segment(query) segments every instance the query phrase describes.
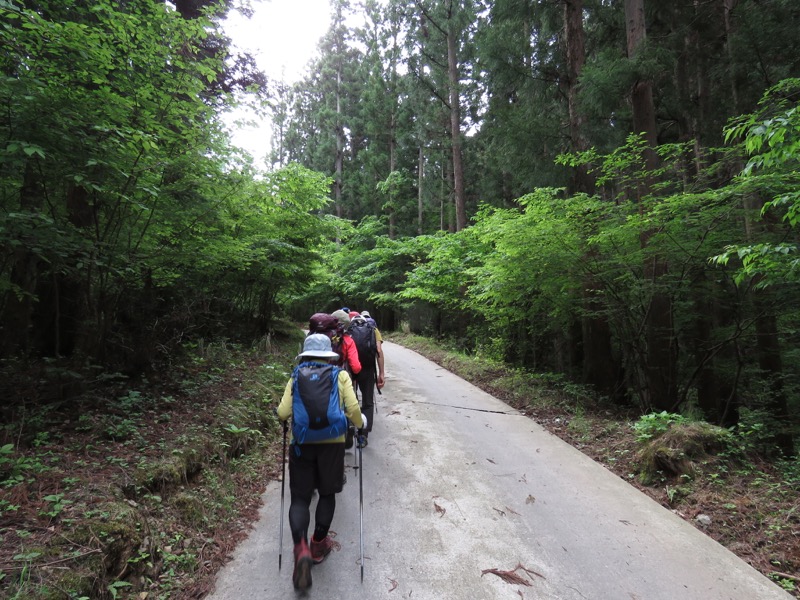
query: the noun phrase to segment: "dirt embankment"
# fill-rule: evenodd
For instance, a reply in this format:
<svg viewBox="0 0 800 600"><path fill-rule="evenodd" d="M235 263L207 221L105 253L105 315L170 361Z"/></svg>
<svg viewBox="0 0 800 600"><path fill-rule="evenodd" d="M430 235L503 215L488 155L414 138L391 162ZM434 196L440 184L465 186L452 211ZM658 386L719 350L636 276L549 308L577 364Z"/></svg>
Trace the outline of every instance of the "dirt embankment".
<svg viewBox="0 0 800 600"><path fill-rule="evenodd" d="M215 572L224 564L255 518L266 482L279 476L281 437L272 409L285 383L297 345L293 340L285 351L259 352L221 345L209 346L160 381L100 389L101 396L86 395L69 406L41 407L39 427L21 421L8 424L5 431L17 433L19 443L4 445L0 465L0 598L33 600L201 598L213 584Z"/></svg>

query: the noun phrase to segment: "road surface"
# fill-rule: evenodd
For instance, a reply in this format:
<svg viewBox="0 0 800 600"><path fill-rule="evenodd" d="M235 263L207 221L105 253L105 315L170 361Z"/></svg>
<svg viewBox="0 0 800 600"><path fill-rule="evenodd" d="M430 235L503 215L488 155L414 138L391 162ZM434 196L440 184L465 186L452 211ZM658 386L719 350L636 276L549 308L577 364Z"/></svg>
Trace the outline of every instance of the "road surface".
<svg viewBox="0 0 800 600"><path fill-rule="evenodd" d="M361 582L359 476L356 450L346 452L348 482L339 496L332 528L341 547L312 570L313 586L304 597L326 600L378 599L445 600L788 600L792 597L729 551L598 464L513 409L410 350L386 342L386 387L377 400L377 412L369 446L363 450L363 512L364 578ZM259 522L218 577L212 600L267 600L296 597L291 580L293 561L288 516L283 526L282 570L278 571L280 482L273 482L267 487ZM498 573L514 571L518 582L504 580ZM286 515L290 494L286 485Z"/></svg>

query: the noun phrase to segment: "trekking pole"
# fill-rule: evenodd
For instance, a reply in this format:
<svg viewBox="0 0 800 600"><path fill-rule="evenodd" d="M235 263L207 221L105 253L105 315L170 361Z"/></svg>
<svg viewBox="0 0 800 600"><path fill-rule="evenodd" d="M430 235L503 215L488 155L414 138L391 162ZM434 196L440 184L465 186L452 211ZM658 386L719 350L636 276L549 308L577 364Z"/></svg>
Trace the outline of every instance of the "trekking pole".
<svg viewBox="0 0 800 600"><path fill-rule="evenodd" d="M287 428L287 422L283 421L283 434L282 459L282 473L281 496L280 522L279 545L279 571L281 570L282 558L282 545L284 521L284 510L285 488L285 466L286 460Z"/></svg>
<svg viewBox="0 0 800 600"><path fill-rule="evenodd" d="M359 443L359 471L360 487L359 491L360 501L360 552L361 574L361 581L363 584L364 574L364 546L363 523L363 480L364 476L363 465L363 443Z"/></svg>

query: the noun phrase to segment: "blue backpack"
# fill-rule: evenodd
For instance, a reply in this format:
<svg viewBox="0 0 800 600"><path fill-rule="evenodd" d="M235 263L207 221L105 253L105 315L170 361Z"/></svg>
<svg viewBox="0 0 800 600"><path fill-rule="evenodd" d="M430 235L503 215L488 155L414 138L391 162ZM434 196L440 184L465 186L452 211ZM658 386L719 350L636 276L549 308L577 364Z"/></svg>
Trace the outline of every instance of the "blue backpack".
<svg viewBox="0 0 800 600"><path fill-rule="evenodd" d="M295 443L299 444L319 442L344 435L348 427L347 418L340 404L338 381L338 376L341 369L334 365L308 362L299 364L293 371L293 411L292 432Z"/></svg>

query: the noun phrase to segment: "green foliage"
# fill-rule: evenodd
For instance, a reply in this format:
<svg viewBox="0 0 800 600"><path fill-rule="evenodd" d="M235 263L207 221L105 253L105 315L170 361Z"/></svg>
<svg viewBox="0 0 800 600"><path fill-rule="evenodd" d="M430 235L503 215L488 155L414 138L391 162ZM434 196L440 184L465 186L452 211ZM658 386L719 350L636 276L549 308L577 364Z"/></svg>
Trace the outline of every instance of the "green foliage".
<svg viewBox="0 0 800 600"><path fill-rule="evenodd" d="M651 413L641 416L637 422L633 424L633 428L636 433L637 441L642 442L648 441L663 434L673 425L686 423L689 421L680 414L670 413L666 411L662 411L658 413Z"/></svg>
<svg viewBox="0 0 800 600"><path fill-rule="evenodd" d="M24 482L32 480L37 475L50 469L37 454L30 456L23 453L17 453L13 444L8 443L0 447L0 484L4 487L11 487Z"/></svg>
<svg viewBox="0 0 800 600"><path fill-rule="evenodd" d="M132 583L124 581L117 581L112 583L108 586L108 590L111 596L114 600L118 597L119 591L125 588L132 587Z"/></svg>
<svg viewBox="0 0 800 600"><path fill-rule="evenodd" d="M336 236L336 224L315 215L329 203L329 178L294 163L261 177L228 144L219 118L229 99L216 88L226 68L222 44L213 52L200 51L219 31L213 9L200 18L187 19L164 3L102 3L62 10L57 5L37 12L10 2L0 5L0 44L9 51L4 54L0 96L7 108L0 122L0 134L7 141L0 151L0 320L10 324L0 348L4 357L23 348L69 356L73 352L96 358L97 363L134 372L159 359L166 360L186 335L226 330L249 338L265 334L285 295L296 293L314 272L322 242Z"/></svg>
<svg viewBox="0 0 800 600"><path fill-rule="evenodd" d="M427 238L409 238L391 239L384 234L385 228L378 219L367 218L354 227L338 220L339 243L331 242L324 251L325 261L316 273L315 284L308 288L296 304L297 319L306 319L309 314L327 308L332 311L346 304L363 308L378 306L389 308L400 308L404 301L398 294L406 277L416 261L426 254Z"/></svg>
<svg viewBox="0 0 800 600"><path fill-rule="evenodd" d="M485 253L473 229L467 229L452 235L421 236L414 239L413 243L417 249L417 257L412 269L407 274L407 280L398 295L402 299L417 300L434 304L446 310L467 310L464 293L465 286L471 279L468 269L476 264Z"/></svg>
<svg viewBox="0 0 800 600"><path fill-rule="evenodd" d="M746 455L753 455L770 456L774 451L775 443L774 439L776 431L780 430L782 424L769 411L762 408L751 408L745 407L740 410L740 417L736 426L732 428L738 444L737 450Z"/></svg>
<svg viewBox="0 0 800 600"><path fill-rule="evenodd" d="M71 504L71 500L65 499L63 493L56 494L50 494L43 497L43 500L48 503L47 509L40 512L40 516L46 516L52 519L58 517L67 505Z"/></svg>
<svg viewBox="0 0 800 600"><path fill-rule="evenodd" d="M787 79L766 91L756 112L735 119L726 130L726 140L743 139L744 146L750 158L740 176L749 193L767 197L760 214L766 219L775 214L790 227L795 228L800 221L800 180L797 170L800 153L800 79ZM736 281L740 285L752 282L759 288L786 282L797 282L800 278L800 259L797 255L798 245L793 241L786 241L783 235L774 235L775 239L756 243L727 245L724 252L711 258L715 264L726 265L734 258L738 259Z"/></svg>

